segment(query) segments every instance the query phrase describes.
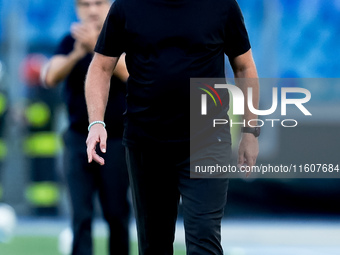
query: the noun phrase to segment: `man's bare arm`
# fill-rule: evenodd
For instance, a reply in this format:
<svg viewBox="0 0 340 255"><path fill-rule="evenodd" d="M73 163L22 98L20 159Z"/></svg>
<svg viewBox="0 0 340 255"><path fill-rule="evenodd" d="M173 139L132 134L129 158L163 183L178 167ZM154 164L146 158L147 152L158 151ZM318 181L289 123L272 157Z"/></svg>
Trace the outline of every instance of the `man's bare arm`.
<svg viewBox="0 0 340 255"><path fill-rule="evenodd" d="M85 95L87 106L89 121L91 123L95 121L103 121L109 93L110 85L110 80L118 61L118 57L110 57L95 53L92 61L89 67L85 84ZM90 162L95 161L102 165L105 163L103 158L97 154L95 149L97 144L99 143L102 152L106 152L106 144L107 134L105 128L100 124L95 124L90 128L86 144L87 142L87 147L88 161Z"/></svg>
<svg viewBox="0 0 340 255"><path fill-rule="evenodd" d="M42 80L45 86L49 88L52 88L56 86L68 76L74 67L75 65L79 60L75 55L69 54L71 55L56 55L50 59L50 60L44 68L45 68L45 72L43 73Z"/></svg>
<svg viewBox="0 0 340 255"><path fill-rule="evenodd" d="M252 92L253 98L252 96L254 106L257 110L259 102L259 88L258 77L256 67L253 59L251 49L245 53L235 58L231 61L231 65L233 69L234 75L236 79L236 84L242 91L246 99L248 98L248 88L252 88L253 94ZM246 126L248 120L252 119L256 119L257 117L256 115L249 111L247 101L245 99L245 113L243 117L246 121Z"/></svg>
<svg viewBox="0 0 340 255"><path fill-rule="evenodd" d="M41 78L45 86L49 88L52 88L56 86L68 76L74 67L87 53L86 51L81 51L81 49L77 49L66 55L56 55L51 58L44 68L44 71ZM126 68L125 61L125 53L120 58L112 74L124 82L126 82L129 75ZM75 47L81 47L79 44Z"/></svg>
<svg viewBox="0 0 340 255"><path fill-rule="evenodd" d="M253 59L251 49L245 53L241 55L236 57L230 61L236 80L236 84L242 91L247 100L248 96L248 88L251 87L252 89L252 99L254 107L258 109L259 99L259 85L257 72L255 64ZM239 147L238 164L241 166L247 164L250 168L256 164L256 159L259 151L257 138L252 134L247 133L243 133ZM257 119L256 115L249 111L247 101L246 99L244 107L245 111L243 118L247 127L248 121L252 119ZM246 176L249 176L249 172Z"/></svg>
<svg viewBox="0 0 340 255"><path fill-rule="evenodd" d="M73 50L69 54L65 55L57 55L53 56L50 60L45 66L41 78L44 85L51 88L56 86L68 76L76 64L88 53L85 47L79 41L75 41Z"/></svg>
<svg viewBox="0 0 340 255"><path fill-rule="evenodd" d="M44 69L42 80L46 87L54 87L60 82L64 80L70 73L76 64L89 53L93 54L95 45L97 41L100 30L92 24L88 24L74 23L71 27L71 32L72 36L75 40L73 49L69 54L65 55L57 55L53 56ZM120 78L122 72L124 72L125 65L124 64L120 71L114 74Z"/></svg>
<svg viewBox="0 0 340 255"><path fill-rule="evenodd" d="M125 53L123 53L120 57L114 70L113 71L113 75L120 79L121 81L126 82L129 76L129 74L126 67L125 60Z"/></svg>

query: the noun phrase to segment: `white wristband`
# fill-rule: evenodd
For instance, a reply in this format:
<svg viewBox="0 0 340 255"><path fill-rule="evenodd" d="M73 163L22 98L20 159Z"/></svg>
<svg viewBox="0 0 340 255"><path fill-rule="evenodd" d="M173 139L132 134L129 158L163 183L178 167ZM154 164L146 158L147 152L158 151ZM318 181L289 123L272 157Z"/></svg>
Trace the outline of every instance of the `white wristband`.
<svg viewBox="0 0 340 255"><path fill-rule="evenodd" d="M93 121L93 122L89 124L88 129L89 132L90 130L90 129L93 125L98 124L102 124L104 127L105 129L106 125L103 121Z"/></svg>

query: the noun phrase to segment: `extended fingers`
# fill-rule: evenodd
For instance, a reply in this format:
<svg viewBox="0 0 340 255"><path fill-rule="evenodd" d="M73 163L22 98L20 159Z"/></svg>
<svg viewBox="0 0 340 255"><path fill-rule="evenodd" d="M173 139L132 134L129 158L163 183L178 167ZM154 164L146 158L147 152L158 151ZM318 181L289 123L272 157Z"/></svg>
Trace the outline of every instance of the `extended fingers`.
<svg viewBox="0 0 340 255"><path fill-rule="evenodd" d="M251 170L253 166L255 166L259 150L258 146L258 142L256 138L250 135L244 135L240 143L238 154L238 167L247 166L247 169ZM246 177L250 176L251 171L246 172Z"/></svg>
<svg viewBox="0 0 340 255"><path fill-rule="evenodd" d="M92 155L93 160L101 165L104 165L105 163L105 162L104 158L100 157L96 152L95 150Z"/></svg>
<svg viewBox="0 0 340 255"><path fill-rule="evenodd" d="M97 142L95 139L91 139L89 136L86 142L87 146L87 150L88 162L91 163L93 159L93 154L95 153L95 149Z"/></svg>
<svg viewBox="0 0 340 255"><path fill-rule="evenodd" d="M257 155L255 155L255 154L251 152L252 153L245 154L245 159L246 161L248 166L251 167L255 166L256 162Z"/></svg>
<svg viewBox="0 0 340 255"><path fill-rule="evenodd" d="M97 144L99 143L100 149L104 154L106 151L106 146L107 134L105 128L104 128L100 125L94 125L91 129L88 135L88 137L86 141L87 147L87 151L88 161L90 164L93 160L103 166L105 162L103 158L97 154L96 149Z"/></svg>
<svg viewBox="0 0 340 255"><path fill-rule="evenodd" d="M96 140L92 140L88 142L87 149L88 161L90 164L93 160L101 165L104 165L105 162L103 158L98 155L96 151L96 146L97 142Z"/></svg>
<svg viewBox="0 0 340 255"><path fill-rule="evenodd" d="M100 140L100 148L101 152L106 153L106 137L104 140L104 138Z"/></svg>
<svg viewBox="0 0 340 255"><path fill-rule="evenodd" d="M238 167L241 167L245 162L244 152L243 151L239 151L238 158Z"/></svg>

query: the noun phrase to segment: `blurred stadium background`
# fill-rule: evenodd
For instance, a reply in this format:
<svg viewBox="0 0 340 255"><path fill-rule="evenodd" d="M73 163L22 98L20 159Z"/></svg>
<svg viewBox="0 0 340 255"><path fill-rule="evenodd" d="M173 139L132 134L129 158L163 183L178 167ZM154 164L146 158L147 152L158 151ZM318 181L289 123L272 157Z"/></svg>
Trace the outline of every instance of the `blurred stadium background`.
<svg viewBox="0 0 340 255"><path fill-rule="evenodd" d="M5 255L38 254L58 254L58 234L69 225L69 208L60 169L60 154L62 150L60 135L65 125L65 112L59 88L47 91L40 86L39 75L41 66L52 54L61 37L68 32L71 23L76 20L74 10L74 1L20 0L0 0L0 201L9 204L15 209L18 219L14 237L9 243L0 243L0 253ZM278 84L282 78L324 78L324 82L314 83L306 81L301 85L311 91L312 99L307 105L313 114L312 118L302 118L297 128L291 129L281 127L273 128L263 128L260 140L261 152L257 163L276 165L322 163L340 164L340 84L338 80L340 69L340 0L238 0L244 15L260 77L278 78ZM235 255L264 254L340 254L340 179L336 178L275 178L271 179L251 178L231 180L226 211L226 219L223 225L223 242L226 253ZM105 228L99 218L96 222L96 234L98 246L97 254L103 254L105 242ZM179 254L184 254L183 228L179 222L176 244ZM264 107L271 102L271 96L267 97L268 88L261 87L261 103ZM134 236L132 247L136 255L136 240ZM132 219L132 235L136 236ZM227 74L232 73L228 65Z"/></svg>

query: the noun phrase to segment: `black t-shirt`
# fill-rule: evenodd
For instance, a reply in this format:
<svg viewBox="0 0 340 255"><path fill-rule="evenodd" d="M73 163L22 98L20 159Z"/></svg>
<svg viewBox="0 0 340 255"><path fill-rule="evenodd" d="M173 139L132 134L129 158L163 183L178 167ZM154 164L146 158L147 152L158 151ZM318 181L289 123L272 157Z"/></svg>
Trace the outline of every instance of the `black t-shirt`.
<svg viewBox="0 0 340 255"><path fill-rule="evenodd" d="M96 46L95 51L104 55L116 57L125 51L127 67L130 75L127 86L127 126L124 136L125 144L130 145L140 142L161 143L190 141L189 116L190 78L225 77L224 54L231 58L241 55L250 49L250 45L241 12L236 0L116 0L111 7Z"/></svg>
<svg viewBox="0 0 340 255"><path fill-rule="evenodd" d="M63 95L67 106L70 128L77 132L85 134L88 132L87 128L89 124L84 91L84 84L87 71L93 56L92 54L88 54L76 64L71 72L66 79L63 91ZM123 114L126 109L126 102L125 98L126 94L126 85L117 78L112 76L109 98L104 120L106 124L106 127L109 137L122 137L124 128L124 118ZM60 54L67 55L73 50L75 39L70 35L66 35L56 50L55 55Z"/></svg>

